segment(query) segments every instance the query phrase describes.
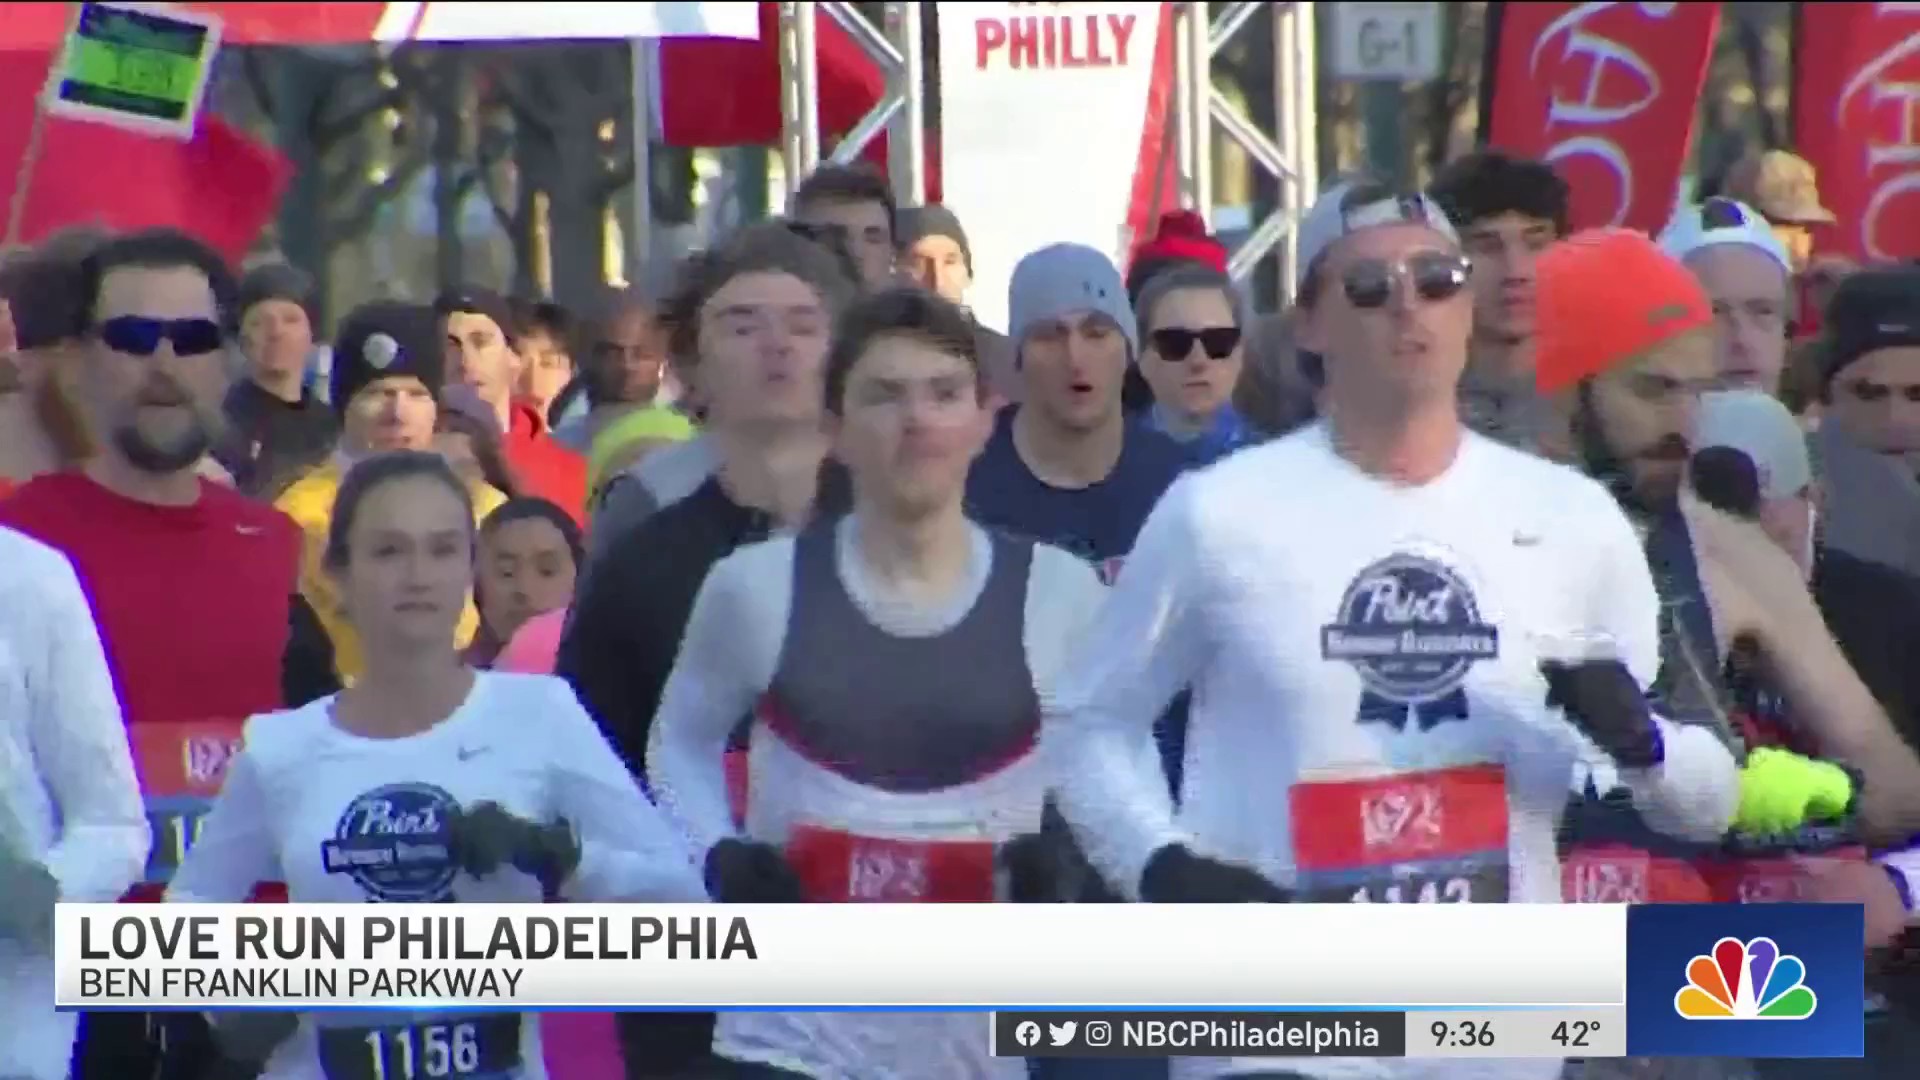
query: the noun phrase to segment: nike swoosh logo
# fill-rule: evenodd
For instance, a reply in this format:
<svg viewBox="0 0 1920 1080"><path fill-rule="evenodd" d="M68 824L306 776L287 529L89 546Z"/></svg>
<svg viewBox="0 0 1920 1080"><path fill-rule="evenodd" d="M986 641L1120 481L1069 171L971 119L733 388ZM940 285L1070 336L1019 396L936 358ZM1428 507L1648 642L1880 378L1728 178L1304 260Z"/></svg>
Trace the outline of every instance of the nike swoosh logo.
<svg viewBox="0 0 1920 1080"><path fill-rule="evenodd" d="M1537 546L1542 538L1535 534L1515 532L1512 537L1512 544L1517 547L1528 547Z"/></svg>
<svg viewBox="0 0 1920 1080"><path fill-rule="evenodd" d="M487 752L491 748L483 747L473 748L461 747L456 750L456 756L457 760L464 762Z"/></svg>
<svg viewBox="0 0 1920 1080"><path fill-rule="evenodd" d="M264 534L264 529L258 526L242 525L236 525L235 530L239 535L248 536L258 536Z"/></svg>

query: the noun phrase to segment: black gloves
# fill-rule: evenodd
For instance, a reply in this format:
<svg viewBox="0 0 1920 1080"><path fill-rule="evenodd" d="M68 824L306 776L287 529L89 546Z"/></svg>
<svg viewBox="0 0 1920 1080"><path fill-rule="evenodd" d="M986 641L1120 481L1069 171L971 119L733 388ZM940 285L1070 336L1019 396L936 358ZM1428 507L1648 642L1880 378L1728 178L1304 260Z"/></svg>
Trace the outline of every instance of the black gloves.
<svg viewBox="0 0 1920 1080"><path fill-rule="evenodd" d="M485 877L506 864L538 879L547 895L553 896L578 866L581 854L579 842L567 820L543 826L517 817L492 802L484 802L455 814L450 825L450 848L454 862L470 876Z"/></svg>
<svg viewBox="0 0 1920 1080"><path fill-rule="evenodd" d="M803 902L804 897L800 879L779 849L769 844L733 838L718 841L709 851L705 861L704 876L708 893L718 902L763 904Z"/></svg>
<svg viewBox="0 0 1920 1080"><path fill-rule="evenodd" d="M1539 667L1548 684L1547 705L1563 709L1571 722L1623 767L1648 769L1664 760L1664 744L1642 689L1622 662L1616 659L1570 661L1544 660Z"/></svg>
<svg viewBox="0 0 1920 1080"><path fill-rule="evenodd" d="M1199 856L1181 845L1175 844L1160 848L1149 860L1142 875L1140 890L1142 900L1152 903L1286 903L1292 901L1292 894L1251 869Z"/></svg>
<svg viewBox="0 0 1920 1080"><path fill-rule="evenodd" d="M54 906L59 897L59 883L43 863L15 847L10 835L0 834L0 899L0 940L18 943L36 952L47 951L52 945Z"/></svg>

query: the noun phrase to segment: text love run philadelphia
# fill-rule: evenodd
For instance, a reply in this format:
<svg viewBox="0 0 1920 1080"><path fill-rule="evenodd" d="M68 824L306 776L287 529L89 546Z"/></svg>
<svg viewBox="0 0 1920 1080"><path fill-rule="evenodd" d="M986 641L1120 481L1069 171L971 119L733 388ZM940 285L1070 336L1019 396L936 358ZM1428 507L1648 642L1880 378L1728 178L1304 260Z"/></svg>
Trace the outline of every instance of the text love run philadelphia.
<svg viewBox="0 0 1920 1080"><path fill-rule="evenodd" d="M245 1000L431 998L512 998L522 975L521 969L441 966L548 960L633 962L648 961L755 960L759 958L747 920L740 916L635 916L630 918L532 915L497 916L487 930L469 918L439 915L394 915L352 920L337 916L310 916L294 920L240 916L222 939L221 920L208 916L127 916L116 919L100 941L89 922L80 927L81 995L104 999L160 998ZM112 967L112 960L139 963L138 967ZM306 966L339 961L339 968ZM355 960L379 966L356 968Z"/></svg>

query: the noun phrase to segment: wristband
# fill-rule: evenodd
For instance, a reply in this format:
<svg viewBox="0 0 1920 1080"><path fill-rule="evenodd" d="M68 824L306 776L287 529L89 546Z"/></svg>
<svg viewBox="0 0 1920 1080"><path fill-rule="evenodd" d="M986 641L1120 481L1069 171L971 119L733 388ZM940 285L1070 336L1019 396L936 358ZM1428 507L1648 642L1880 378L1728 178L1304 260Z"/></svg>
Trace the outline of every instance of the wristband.
<svg viewBox="0 0 1920 1080"><path fill-rule="evenodd" d="M1920 914L1920 909L1916 909L1916 896L1920 896L1920 848L1909 848L1882 855L1877 862L1890 877L1909 915Z"/></svg>

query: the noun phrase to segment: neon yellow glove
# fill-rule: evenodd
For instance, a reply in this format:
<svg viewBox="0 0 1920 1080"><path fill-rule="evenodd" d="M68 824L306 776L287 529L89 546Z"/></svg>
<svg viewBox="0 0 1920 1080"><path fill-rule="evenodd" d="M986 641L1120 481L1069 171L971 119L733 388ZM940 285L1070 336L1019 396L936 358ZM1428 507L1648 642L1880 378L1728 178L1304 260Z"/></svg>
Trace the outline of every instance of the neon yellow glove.
<svg viewBox="0 0 1920 1080"><path fill-rule="evenodd" d="M1758 835L1774 835L1789 832L1810 821L1832 821L1844 817L1852 804L1856 786L1853 776L1842 766L1772 747L1763 747L1750 752L1741 773L1739 806L1734 828L1740 832Z"/></svg>

